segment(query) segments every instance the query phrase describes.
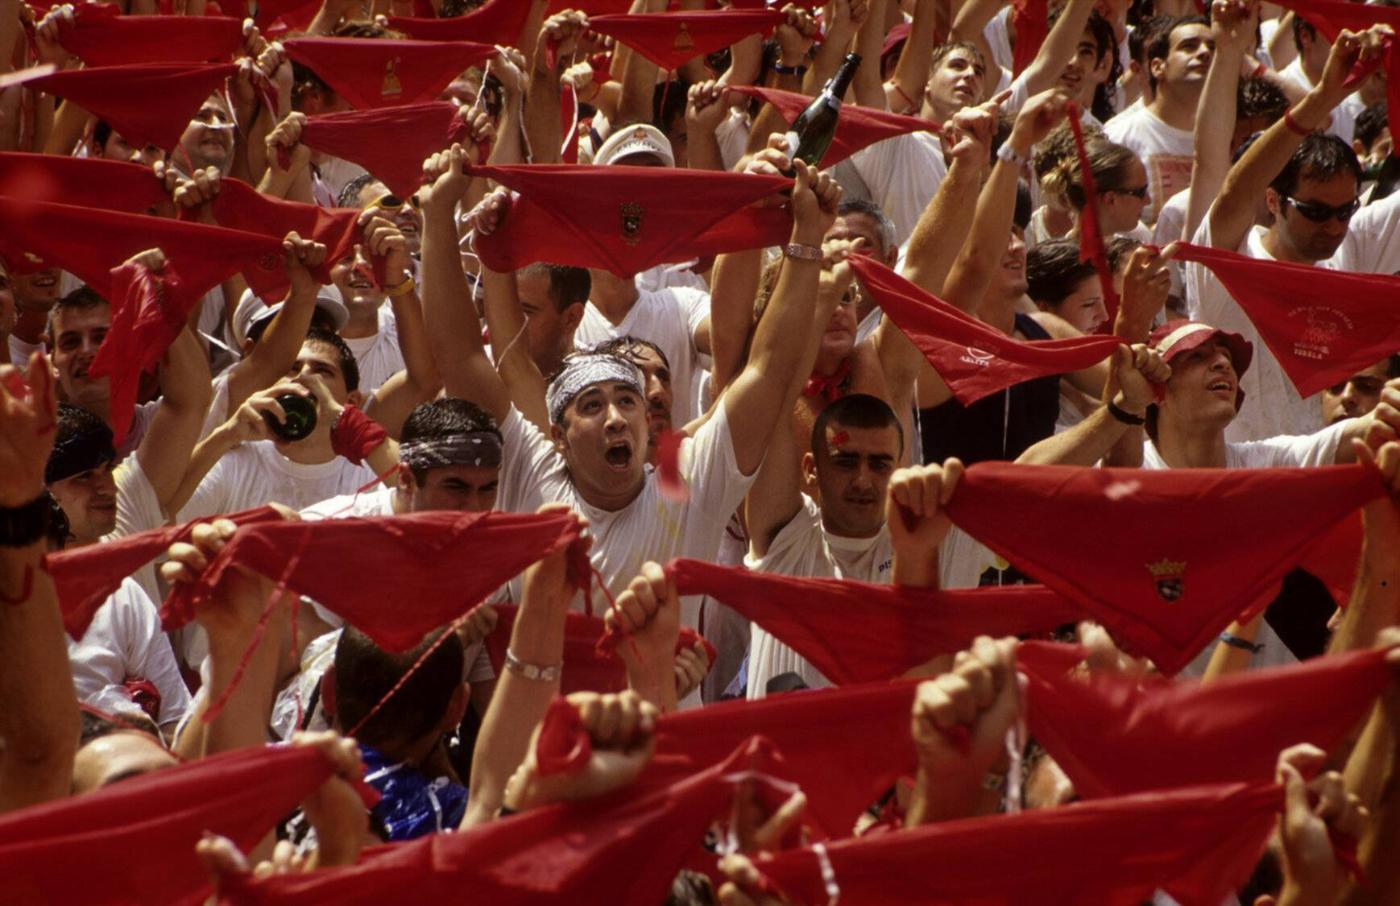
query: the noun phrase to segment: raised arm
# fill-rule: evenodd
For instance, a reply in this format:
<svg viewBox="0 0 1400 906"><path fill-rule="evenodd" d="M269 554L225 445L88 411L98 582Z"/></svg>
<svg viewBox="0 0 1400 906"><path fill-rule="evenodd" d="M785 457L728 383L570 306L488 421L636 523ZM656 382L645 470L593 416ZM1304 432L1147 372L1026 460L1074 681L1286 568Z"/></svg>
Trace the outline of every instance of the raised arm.
<svg viewBox="0 0 1400 906"><path fill-rule="evenodd" d="M560 87L561 69L574 54L580 37L587 27L587 19L581 12L570 10L550 16L543 24L531 63L529 83L525 99L524 122L533 164L559 163L563 139L560 117L561 92ZM554 67L549 64L549 50L555 48Z"/></svg>
<svg viewBox="0 0 1400 906"><path fill-rule="evenodd" d="M963 464L955 457L950 457L943 465L933 464L899 469L891 476L886 504L886 517L893 554L893 583L900 586L923 588L939 588L939 548L953 524L945 511L963 472Z"/></svg>
<svg viewBox="0 0 1400 906"><path fill-rule="evenodd" d="M1343 30L1333 45L1321 79L1313 89L1281 119L1268 128L1226 175L1223 186L1207 214L1212 245L1218 248L1237 249L1253 226L1257 201L1283 168L1306 135L1324 126L1332 112L1350 93L1344 82L1356 62L1374 59L1381 53L1381 31L1374 29L1359 34Z"/></svg>
<svg viewBox="0 0 1400 906"><path fill-rule="evenodd" d="M1074 56L1095 5L1095 0L1068 0L1058 19L1050 30L1036 56L1021 75L1025 83L1027 95L1033 96L1054 86L1061 74Z"/></svg>
<svg viewBox="0 0 1400 906"><path fill-rule="evenodd" d="M461 265L456 222L456 206L467 190L468 180L462 170L467 156L459 145L449 151L437 153L425 162L425 177L432 181L419 192L425 221L421 249L422 296L425 320L433 352L447 395L478 403L500 422L509 414L511 402L505 386L486 355L481 336L481 326Z"/></svg>
<svg viewBox="0 0 1400 906"><path fill-rule="evenodd" d="M614 129L637 123L651 123L653 118L653 100L655 87L658 83L659 67L640 53L632 53L627 56L622 75L622 89L617 118L612 124ZM645 0L644 12L653 13L664 12L667 8L667 0Z"/></svg>
<svg viewBox="0 0 1400 906"><path fill-rule="evenodd" d="M908 36L902 48L893 78L884 85L888 110L914 115L919 112L931 71L931 59L936 39L935 30L941 0L916 0ZM972 5L966 2L962 8Z"/></svg>
<svg viewBox="0 0 1400 906"><path fill-rule="evenodd" d="M162 397L149 427L136 452L138 461L163 508L168 507L176 494L207 415L212 397L211 377L205 350L187 326L181 332L167 352L159 370L159 381Z"/></svg>
<svg viewBox="0 0 1400 906"><path fill-rule="evenodd" d="M1193 166L1189 191L1185 226L1181 238L1189 241L1193 237L1212 201L1219 192L1230 169L1231 143L1237 112L1237 96L1242 62L1252 45L1258 21L1258 4L1252 0L1217 0L1213 7L1212 36L1215 43L1215 50L1198 104L1195 122Z"/></svg>
<svg viewBox="0 0 1400 906"><path fill-rule="evenodd" d="M806 89L804 85L817 83L807 83L794 71L808 66L811 48L820 31L813 18L805 9L790 3L783 7L784 21L775 29L775 37L778 47L778 65L786 72L770 68L767 87L796 92L804 92L815 97L816 88ZM770 133L786 131L787 122L773 105L764 104L754 119L750 132L748 151L753 152L765 148Z"/></svg>
<svg viewBox="0 0 1400 906"><path fill-rule="evenodd" d="M661 566L653 562L646 562L640 573L616 599L615 605L604 616L609 629L624 636L616 649L626 668L629 688L664 712L674 711L679 706L675 668L676 650L680 626L680 605L674 586Z"/></svg>
<svg viewBox="0 0 1400 906"><path fill-rule="evenodd" d="M482 266L482 275L485 297L484 308L496 366L510 392L512 402L526 419L547 434L550 429L546 400L546 382L531 354L525 334L527 320L519 299L516 273L503 274Z"/></svg>
<svg viewBox="0 0 1400 906"><path fill-rule="evenodd" d="M887 105L880 67L880 56L886 32L886 6L894 0L870 0L870 8L866 19L857 32L853 51L860 55L862 61L854 76L852 88L854 99L859 105L879 110L887 110Z"/></svg>

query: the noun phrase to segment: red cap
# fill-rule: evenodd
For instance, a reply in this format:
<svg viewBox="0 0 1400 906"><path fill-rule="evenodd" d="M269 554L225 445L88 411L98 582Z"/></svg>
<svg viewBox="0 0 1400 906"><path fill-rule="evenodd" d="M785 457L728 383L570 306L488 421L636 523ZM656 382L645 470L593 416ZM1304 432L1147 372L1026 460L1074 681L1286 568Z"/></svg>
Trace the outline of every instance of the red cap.
<svg viewBox="0 0 1400 906"><path fill-rule="evenodd" d="M890 29L885 38L881 52L881 60L905 42L910 34L910 23L902 22Z"/></svg>

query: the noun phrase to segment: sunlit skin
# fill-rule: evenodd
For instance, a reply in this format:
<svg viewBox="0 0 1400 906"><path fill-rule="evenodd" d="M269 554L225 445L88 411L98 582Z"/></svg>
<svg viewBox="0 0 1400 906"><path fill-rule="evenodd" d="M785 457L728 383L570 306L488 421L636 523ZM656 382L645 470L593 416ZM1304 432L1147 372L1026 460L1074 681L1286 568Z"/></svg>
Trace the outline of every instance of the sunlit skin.
<svg viewBox="0 0 1400 906"><path fill-rule="evenodd" d="M636 389L622 382L604 382L588 387L571 401L564 413L562 423L553 426L552 433L556 448L565 461L571 478L580 495L593 506L610 511L622 509L641 492L645 479L644 467L649 431L645 400Z"/></svg>
<svg viewBox="0 0 1400 906"><path fill-rule="evenodd" d="M221 94L213 94L205 101L182 135L173 160L177 167L190 167L194 170L214 166L222 174L227 175L233 163L235 135L233 114Z"/></svg>
<svg viewBox="0 0 1400 906"><path fill-rule="evenodd" d="M986 69L979 56L970 50L958 48L948 52L930 76L927 84L922 113L923 117L939 123L945 122L964 107L980 103L985 85Z"/></svg>
<svg viewBox="0 0 1400 906"><path fill-rule="evenodd" d="M826 426L822 449L804 454L802 466L807 485L817 489L824 527L834 535L853 538L870 537L881 531L885 521L885 504L890 477L899 464L902 448L899 430L893 426L878 428L857 428L843 426L833 421Z"/></svg>
<svg viewBox="0 0 1400 906"><path fill-rule="evenodd" d="M517 293L526 321L524 338L501 338L499 342L527 342L531 357L542 375L549 375L558 370L564 358L574 348L574 335L584 313L584 305L576 302L560 312L551 288L551 282L547 272L521 271L516 275Z"/></svg>
<svg viewBox="0 0 1400 906"><path fill-rule="evenodd" d="M175 757L148 734L136 731L123 730L111 733L94 740L78 750L73 762L73 793L79 796L122 781L172 767L178 763Z"/></svg>
<svg viewBox="0 0 1400 906"><path fill-rule="evenodd" d="M1322 407L1324 421L1329 424L1367 414L1378 405L1385 384L1388 379L1388 360L1382 360L1322 392Z"/></svg>
<svg viewBox="0 0 1400 906"><path fill-rule="evenodd" d="M1223 431L1235 415L1239 384L1229 347L1223 340L1217 338L1171 359L1172 374L1167 384L1165 400L1159 405L1159 426L1166 426L1170 423L1186 428L1198 428ZM1160 435L1165 427L1158 428Z"/></svg>
<svg viewBox="0 0 1400 906"><path fill-rule="evenodd" d="M421 209L417 202L417 195L400 198L392 194L386 185L378 181L370 181L361 188L358 201L362 210L372 207L389 218L404 236L409 254L417 254L420 249L423 219ZM390 203L390 199L397 199L400 203L396 206Z"/></svg>
<svg viewBox="0 0 1400 906"><path fill-rule="evenodd" d="M53 364L58 376L63 399L106 417L110 406L109 378L89 378L90 365L110 327L111 321L110 307L105 303L84 309L71 308L59 311L53 318L50 345Z"/></svg>
<svg viewBox="0 0 1400 906"><path fill-rule="evenodd" d="M1101 228L1106 235L1129 232L1135 228L1141 220L1143 210L1151 204L1151 196L1147 190L1149 185L1147 170L1140 160L1134 159L1127 162L1118 189L1104 189L1100 194L1099 207Z"/></svg>

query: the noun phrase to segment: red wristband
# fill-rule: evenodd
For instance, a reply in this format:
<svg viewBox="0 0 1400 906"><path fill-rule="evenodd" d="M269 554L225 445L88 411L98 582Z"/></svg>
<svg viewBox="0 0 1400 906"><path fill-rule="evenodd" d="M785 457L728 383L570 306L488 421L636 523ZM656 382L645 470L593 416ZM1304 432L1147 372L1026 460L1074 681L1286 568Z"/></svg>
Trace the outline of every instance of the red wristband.
<svg viewBox="0 0 1400 906"><path fill-rule="evenodd" d="M1269 70L1268 66L1263 62L1259 62L1255 69L1251 73L1250 77L1255 79L1263 77Z"/></svg>
<svg viewBox="0 0 1400 906"><path fill-rule="evenodd" d="M353 405L347 405L342 410L331 430L331 439L333 450L337 456L341 456L358 465L364 462L368 455L387 438L386 430Z"/></svg>
<svg viewBox="0 0 1400 906"><path fill-rule="evenodd" d="M1299 124L1293 117L1290 109L1284 111L1283 120L1287 128L1296 134L1306 138L1307 136L1312 135L1314 130L1308 129Z"/></svg>

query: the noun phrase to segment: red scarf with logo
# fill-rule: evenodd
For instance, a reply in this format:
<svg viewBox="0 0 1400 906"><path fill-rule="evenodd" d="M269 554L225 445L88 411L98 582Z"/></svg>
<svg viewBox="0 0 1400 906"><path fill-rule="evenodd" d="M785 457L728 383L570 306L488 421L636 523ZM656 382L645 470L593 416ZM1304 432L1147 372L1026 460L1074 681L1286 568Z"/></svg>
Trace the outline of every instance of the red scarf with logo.
<svg viewBox="0 0 1400 906"><path fill-rule="evenodd" d="M1374 472L1361 465L1289 469L1190 469L1156 470L1038 466L984 461L967 469L948 508L955 523L1023 570L1080 605L1111 632L1120 645L1153 660L1163 674L1176 674L1234 619L1272 599L1277 583L1317 537L1384 490Z"/></svg>
<svg viewBox="0 0 1400 906"><path fill-rule="evenodd" d="M594 16L589 19L590 30L613 38L636 51L665 71L675 70L688 61L732 45L752 34L768 35L785 20L783 14L775 9L752 10L712 10Z"/></svg>
<svg viewBox="0 0 1400 906"><path fill-rule="evenodd" d="M1004 636L1045 632L1080 618L1084 611L1047 587L1022 585L951 591L871 584L847 580L792 577L679 558L668 563L667 569L681 595L706 594L733 608L800 654L837 686L892 679L938 655L962 650L978 635Z"/></svg>
<svg viewBox="0 0 1400 906"><path fill-rule="evenodd" d="M517 191L502 224L489 236L477 236L474 248L486 267L506 273L539 261L606 269L626 278L657 265L743 249L782 244L792 228L788 209L752 207L753 203L792 185L785 177L660 168L620 166L524 165L499 167L471 166L468 173L494 180Z"/></svg>
<svg viewBox="0 0 1400 906"><path fill-rule="evenodd" d="M440 41L456 41L467 40L493 45L519 46L532 4L518 0L490 0L466 15L448 18L433 18L389 16L388 26L417 40Z"/></svg>
<svg viewBox="0 0 1400 906"><path fill-rule="evenodd" d="M889 138L915 132L942 132L937 124L916 117L897 114L850 104L842 104L836 132L831 144L821 161L821 167L831 167L866 147ZM727 90L759 99L774 106L789 125L812 102L812 98L804 94L754 86L732 86Z"/></svg>
<svg viewBox="0 0 1400 906"><path fill-rule="evenodd" d="M450 102L430 102L401 106L326 114L308 118L301 135L301 142L327 154L360 164L396 194L406 198L422 184L422 163L429 155L447 148L466 134L466 126L459 116L459 108Z"/></svg>
<svg viewBox="0 0 1400 906"><path fill-rule="evenodd" d="M493 57L496 53L495 46L462 41L442 42L356 38L332 38L302 37L283 42L289 58L306 66L357 109L366 109L415 104L434 100L460 73Z"/></svg>
<svg viewBox="0 0 1400 906"><path fill-rule="evenodd" d="M1004 334L925 291L873 259L854 255L849 261L867 292L933 365L958 401L965 406L1007 387L1047 375L1056 375L1088 368L1109 357L1122 341L1114 337L1088 336L1046 341L1020 341Z"/></svg>
<svg viewBox="0 0 1400 906"><path fill-rule="evenodd" d="M62 97L104 120L130 144L137 147L150 144L169 151L178 146L181 136L205 100L237 72L236 64L206 64L162 62L100 67L63 71L24 81L29 87Z"/></svg>
<svg viewBox="0 0 1400 906"><path fill-rule="evenodd" d="M120 16L115 6L85 2L74 7L74 24L60 26L59 43L90 67L136 64L157 60L167 63L202 63L228 60L240 50L242 43L242 29L239 20L214 16L178 16L156 15Z"/></svg>
<svg viewBox="0 0 1400 906"><path fill-rule="evenodd" d="M1390 683L1392 671L1384 662L1385 651L1377 649L1311 659L1295 665L1230 675L1208 684L1150 676L1139 679L1095 672L1087 676L1067 673L1058 652L1048 643L1021 643L1017 653L1018 670L1028 678L1026 714L1030 731L1068 774L1081 798L1096 798L1209 783L1266 782L1273 777L1280 750L1305 741L1329 751L1365 717L1375 699Z"/></svg>
<svg viewBox="0 0 1400 906"><path fill-rule="evenodd" d="M1400 318L1396 318L1395 301L1400 298L1400 277L1354 273L1295 263L1257 259L1223 250L1182 243L1176 258L1208 266L1246 313L1301 396L1307 398L1400 350Z"/></svg>
<svg viewBox="0 0 1400 906"><path fill-rule="evenodd" d="M755 862L769 884L808 906L841 903L897 903L901 906L945 906L952 903L1021 904L1057 902L1103 906L1141 906L1159 887L1184 904L1218 904L1249 876L1274 826L1283 801L1282 788L1272 784L1236 784L1185 788L1029 811L946 822L831 843L821 852L813 848L786 850Z"/></svg>

